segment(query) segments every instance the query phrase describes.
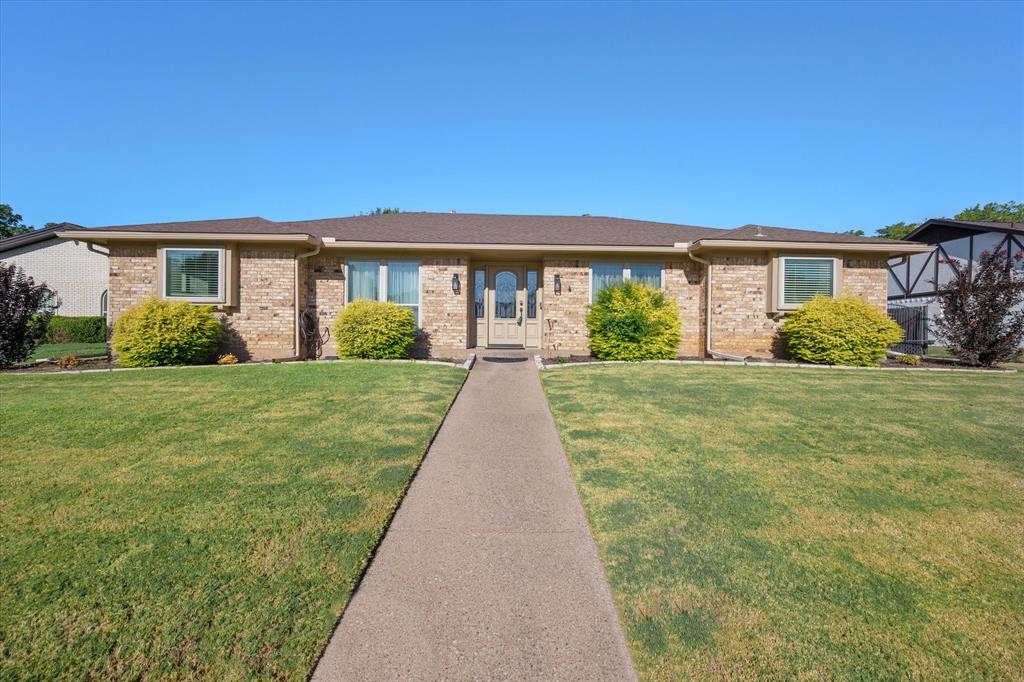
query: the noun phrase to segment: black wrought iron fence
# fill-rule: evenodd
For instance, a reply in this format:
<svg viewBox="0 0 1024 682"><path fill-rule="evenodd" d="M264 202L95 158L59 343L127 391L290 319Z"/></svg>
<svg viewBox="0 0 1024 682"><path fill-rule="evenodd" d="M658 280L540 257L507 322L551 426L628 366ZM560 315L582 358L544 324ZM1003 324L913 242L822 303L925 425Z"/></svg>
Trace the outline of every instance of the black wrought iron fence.
<svg viewBox="0 0 1024 682"><path fill-rule="evenodd" d="M909 306L889 305L888 314L902 328L904 335L904 341L894 346L892 350L903 353L923 355L928 347L928 306Z"/></svg>

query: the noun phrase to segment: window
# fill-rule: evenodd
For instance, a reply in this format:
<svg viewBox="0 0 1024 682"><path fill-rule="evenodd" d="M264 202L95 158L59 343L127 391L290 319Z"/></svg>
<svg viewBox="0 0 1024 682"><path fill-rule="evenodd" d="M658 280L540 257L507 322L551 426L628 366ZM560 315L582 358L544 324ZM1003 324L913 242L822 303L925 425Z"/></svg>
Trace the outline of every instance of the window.
<svg viewBox="0 0 1024 682"><path fill-rule="evenodd" d="M379 300L379 275L380 267L378 261L348 261L348 274L347 289L349 302L362 299Z"/></svg>
<svg viewBox="0 0 1024 682"><path fill-rule="evenodd" d="M409 308L413 312L416 325L419 329L419 263L414 261L388 261L387 266L387 300L403 307Z"/></svg>
<svg viewBox="0 0 1024 682"><path fill-rule="evenodd" d="M537 315L537 271L530 269L527 273L527 319L536 319Z"/></svg>
<svg viewBox="0 0 1024 682"><path fill-rule="evenodd" d="M417 327L419 327L420 292L419 283L419 263L415 261L388 261L348 260L347 291L347 302L358 300L375 300L388 301L409 309L413 312Z"/></svg>
<svg viewBox="0 0 1024 682"><path fill-rule="evenodd" d="M780 308L795 308L817 295L833 297L835 293L835 259L819 257L782 257L780 261L780 290L779 294Z"/></svg>
<svg viewBox="0 0 1024 682"><path fill-rule="evenodd" d="M644 264L638 263L628 264L594 263L591 267L592 282L591 291L591 301L595 300L598 293L606 287L628 280L639 282L657 289L661 289L661 266L657 264Z"/></svg>
<svg viewBox="0 0 1024 682"><path fill-rule="evenodd" d="M168 248L163 250L164 256L164 297L201 301L218 302L224 300L223 266L224 254L223 249L183 248Z"/></svg>
<svg viewBox="0 0 1024 682"><path fill-rule="evenodd" d="M629 267L629 280L636 281L642 283L657 289L661 289L661 267L656 264L634 264Z"/></svg>
<svg viewBox="0 0 1024 682"><path fill-rule="evenodd" d="M594 301L601 290L605 288L622 282L624 278L624 267L620 264L594 263L591 267L591 276L592 280L591 293L591 300Z"/></svg>
<svg viewBox="0 0 1024 682"><path fill-rule="evenodd" d="M474 274L475 317L482 320L485 316L485 270L476 270Z"/></svg>
<svg viewBox="0 0 1024 682"><path fill-rule="evenodd" d="M108 308L108 290L104 290L100 298L100 316L106 319Z"/></svg>

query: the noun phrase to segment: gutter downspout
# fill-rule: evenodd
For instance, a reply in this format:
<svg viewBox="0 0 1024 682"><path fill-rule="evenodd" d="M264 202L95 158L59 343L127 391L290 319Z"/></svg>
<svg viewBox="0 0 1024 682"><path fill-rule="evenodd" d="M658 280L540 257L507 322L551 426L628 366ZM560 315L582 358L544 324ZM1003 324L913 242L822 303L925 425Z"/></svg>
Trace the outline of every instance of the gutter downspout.
<svg viewBox="0 0 1024 682"><path fill-rule="evenodd" d="M299 260L311 257L319 253L323 245L323 241L319 241L313 250L305 253L297 254L294 261L294 307L295 311L293 345L293 360L301 360L299 351L300 341L301 312L299 308L300 297L299 284Z"/></svg>
<svg viewBox="0 0 1024 682"><path fill-rule="evenodd" d="M712 345L712 274L710 261L696 256L688 249L686 254L694 261L705 265L706 271L706 277L705 281L706 289L706 350L707 354L716 359L726 359L736 361L744 361L747 356L742 356L724 353L713 350Z"/></svg>

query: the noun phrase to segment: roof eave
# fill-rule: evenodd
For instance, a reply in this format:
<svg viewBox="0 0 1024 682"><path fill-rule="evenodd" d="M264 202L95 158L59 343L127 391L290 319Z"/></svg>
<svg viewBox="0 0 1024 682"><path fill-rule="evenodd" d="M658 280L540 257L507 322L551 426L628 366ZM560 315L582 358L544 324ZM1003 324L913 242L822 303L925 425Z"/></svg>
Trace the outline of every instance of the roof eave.
<svg viewBox="0 0 1024 682"><path fill-rule="evenodd" d="M319 244L319 239L307 234L271 234L247 233L178 232L79 230L70 230L56 233L61 238L87 242L104 244L113 241L171 241L216 242L261 242L311 244Z"/></svg>
<svg viewBox="0 0 1024 682"><path fill-rule="evenodd" d="M811 241L803 242L785 241L764 239L748 240L703 239L693 243L690 247L691 252L698 253L713 250L742 250L746 251L769 250L810 251L829 251L879 253L885 253L891 256L904 255L931 251L934 246L912 242L903 243L883 242L878 243L860 242L817 242Z"/></svg>
<svg viewBox="0 0 1024 682"><path fill-rule="evenodd" d="M387 249L441 251L538 251L561 252L628 252L651 253L678 253L686 250L686 243L678 243L674 245L605 245L581 244L541 244L537 243L509 244L462 242L399 242L340 240L330 237L323 237L324 248L360 250L380 250Z"/></svg>

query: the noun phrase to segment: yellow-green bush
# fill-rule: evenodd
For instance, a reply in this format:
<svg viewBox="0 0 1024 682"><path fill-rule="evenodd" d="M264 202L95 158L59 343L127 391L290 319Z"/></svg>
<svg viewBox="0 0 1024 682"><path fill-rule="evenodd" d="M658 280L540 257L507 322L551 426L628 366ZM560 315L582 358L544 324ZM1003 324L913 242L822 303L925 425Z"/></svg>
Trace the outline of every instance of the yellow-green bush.
<svg viewBox="0 0 1024 682"><path fill-rule="evenodd" d="M876 306L861 298L847 297L832 299L819 296L807 302L784 322L780 330L786 340L789 352L796 359L817 364L867 366L876 365L888 348L902 340L902 329Z"/></svg>
<svg viewBox="0 0 1024 682"><path fill-rule="evenodd" d="M211 306L199 306L184 302L172 302L150 299L128 309L115 323L112 340L112 347L121 365L132 367L199 364L212 360L217 350L223 331L222 323L215 317Z"/></svg>
<svg viewBox="0 0 1024 682"><path fill-rule="evenodd" d="M590 347L595 357L605 360L622 360L635 361L653 359L675 359L681 335L679 310L676 302L665 297L661 291L644 284L628 281L604 288L599 292L587 318L590 335Z"/></svg>
<svg viewBox="0 0 1024 682"><path fill-rule="evenodd" d="M389 302L358 300L346 305L335 322L334 335L340 358L394 359L407 357L409 348L415 340L415 319L411 310Z"/></svg>

